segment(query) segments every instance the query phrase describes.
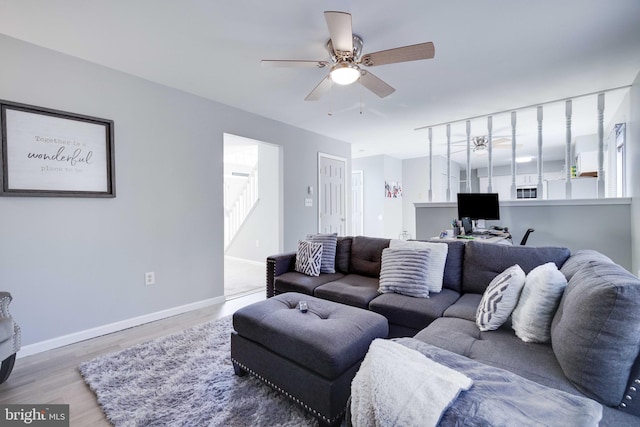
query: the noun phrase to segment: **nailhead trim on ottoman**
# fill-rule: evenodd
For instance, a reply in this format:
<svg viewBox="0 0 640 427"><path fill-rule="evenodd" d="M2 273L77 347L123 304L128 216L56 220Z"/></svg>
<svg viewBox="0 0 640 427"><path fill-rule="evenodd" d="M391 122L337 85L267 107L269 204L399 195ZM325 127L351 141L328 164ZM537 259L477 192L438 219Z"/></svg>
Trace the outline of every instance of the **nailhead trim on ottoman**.
<svg viewBox="0 0 640 427"><path fill-rule="evenodd" d="M322 424L335 424L344 414L347 400L350 394L350 384L371 342L376 338L386 338L388 334L388 322L383 316L369 311L296 293L285 293L240 309L233 316L234 331L231 338L231 357L237 373L247 372L280 392L315 416ZM298 309L300 300L308 303L308 313L303 313Z"/></svg>

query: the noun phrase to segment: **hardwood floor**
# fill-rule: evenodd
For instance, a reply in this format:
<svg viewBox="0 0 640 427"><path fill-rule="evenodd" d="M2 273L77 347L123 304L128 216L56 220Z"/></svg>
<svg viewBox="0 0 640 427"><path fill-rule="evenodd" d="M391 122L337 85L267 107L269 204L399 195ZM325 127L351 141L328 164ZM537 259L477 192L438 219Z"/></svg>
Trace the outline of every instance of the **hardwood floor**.
<svg viewBox="0 0 640 427"><path fill-rule="evenodd" d="M78 370L78 364L104 354L116 351L202 323L229 315L242 307L265 298L264 290L257 293L227 301L223 303L142 325L122 331L88 340L34 355L17 359L13 372L7 381L0 386L0 403L9 404L15 403L24 404L70 404L70 425L74 427L95 426L110 426L99 406L94 394L84 382Z"/></svg>
<svg viewBox="0 0 640 427"><path fill-rule="evenodd" d="M266 263L261 263L225 256L224 265L224 291L227 299L234 298L241 296L260 290L264 291L266 271Z"/></svg>

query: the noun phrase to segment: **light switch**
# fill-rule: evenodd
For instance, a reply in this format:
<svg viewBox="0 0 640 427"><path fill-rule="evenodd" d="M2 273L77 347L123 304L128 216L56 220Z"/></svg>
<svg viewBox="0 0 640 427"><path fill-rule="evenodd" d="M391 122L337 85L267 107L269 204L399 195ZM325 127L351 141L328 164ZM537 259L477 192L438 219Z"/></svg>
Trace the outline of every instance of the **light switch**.
<svg viewBox="0 0 640 427"><path fill-rule="evenodd" d="M312 207L313 205L313 199L309 198L305 198L305 207Z"/></svg>

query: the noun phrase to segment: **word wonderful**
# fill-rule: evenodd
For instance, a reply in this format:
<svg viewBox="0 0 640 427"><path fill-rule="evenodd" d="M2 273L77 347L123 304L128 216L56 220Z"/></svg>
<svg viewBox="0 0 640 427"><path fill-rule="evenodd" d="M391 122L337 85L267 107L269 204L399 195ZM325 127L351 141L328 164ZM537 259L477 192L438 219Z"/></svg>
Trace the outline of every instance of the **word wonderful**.
<svg viewBox="0 0 640 427"><path fill-rule="evenodd" d="M89 150L85 155L80 148L75 149L71 154L65 154L65 147L60 147L55 154L39 153L33 153L31 152L27 154L27 158L59 162L65 162L73 166L79 163L92 164L91 159L93 155L93 151Z"/></svg>

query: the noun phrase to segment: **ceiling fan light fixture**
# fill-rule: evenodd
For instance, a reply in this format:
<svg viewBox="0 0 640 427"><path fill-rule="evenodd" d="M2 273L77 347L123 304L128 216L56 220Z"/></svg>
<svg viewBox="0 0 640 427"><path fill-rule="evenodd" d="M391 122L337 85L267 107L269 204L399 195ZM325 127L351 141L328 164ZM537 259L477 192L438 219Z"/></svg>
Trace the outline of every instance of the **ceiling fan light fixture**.
<svg viewBox="0 0 640 427"><path fill-rule="evenodd" d="M349 85L353 83L359 79L361 75L361 72L358 66L350 62L344 61L333 66L330 72L331 80L337 84L344 85Z"/></svg>

